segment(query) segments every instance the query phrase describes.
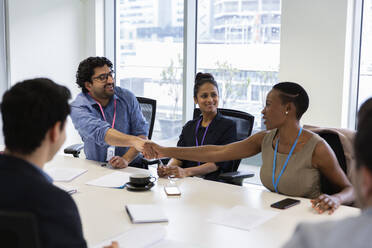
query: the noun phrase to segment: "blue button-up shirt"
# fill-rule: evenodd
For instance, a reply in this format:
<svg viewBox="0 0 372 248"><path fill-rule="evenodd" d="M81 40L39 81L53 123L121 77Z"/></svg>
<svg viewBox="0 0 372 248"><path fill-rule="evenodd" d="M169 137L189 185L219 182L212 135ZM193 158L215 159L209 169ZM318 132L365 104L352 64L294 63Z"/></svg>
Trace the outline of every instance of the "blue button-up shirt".
<svg viewBox="0 0 372 248"><path fill-rule="evenodd" d="M80 93L71 104L71 118L75 127L81 136L84 143L84 151L87 159L104 162L106 160L108 144L104 140L107 130L112 127L112 125L114 114L114 99L116 99L116 117L114 129L126 134L137 136L142 135L147 136L148 130L148 124L143 116L138 102L134 94L127 90L116 86L114 90L114 95L109 102L103 109L106 120L105 122L98 104L88 93ZM129 148L127 147L116 147L115 151L115 155L120 156L124 155Z"/></svg>

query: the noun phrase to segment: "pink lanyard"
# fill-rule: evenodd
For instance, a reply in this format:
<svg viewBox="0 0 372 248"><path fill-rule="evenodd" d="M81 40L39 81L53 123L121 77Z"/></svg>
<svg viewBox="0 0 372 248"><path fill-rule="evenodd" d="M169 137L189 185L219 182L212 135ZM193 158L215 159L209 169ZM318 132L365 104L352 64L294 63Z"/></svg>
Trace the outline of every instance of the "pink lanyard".
<svg viewBox="0 0 372 248"><path fill-rule="evenodd" d="M116 117L116 99L114 99L114 115L113 117L112 128L114 128ZM103 109L100 103L96 100L89 94L93 99L93 101L94 99L100 108L101 112L101 113L105 121L107 122Z"/></svg>

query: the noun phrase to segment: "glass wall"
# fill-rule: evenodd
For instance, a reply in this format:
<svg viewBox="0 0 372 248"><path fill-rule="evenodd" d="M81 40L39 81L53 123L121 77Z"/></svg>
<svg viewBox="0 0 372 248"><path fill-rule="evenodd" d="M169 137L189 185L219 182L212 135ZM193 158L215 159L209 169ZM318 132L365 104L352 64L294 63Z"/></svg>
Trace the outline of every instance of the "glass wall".
<svg viewBox="0 0 372 248"><path fill-rule="evenodd" d="M5 0L0 0L0 94L1 100L5 91L7 90L8 86L8 75L7 62L6 57L7 59L6 46L6 23L5 4ZM0 133L0 145L3 145L4 143L3 133L1 131ZM2 120L0 117L0 130L2 130Z"/></svg>
<svg viewBox="0 0 372 248"><path fill-rule="evenodd" d="M360 65L359 72L360 70L359 78L358 101L358 108L367 98L372 97L372 0L364 0L363 6L362 29L361 42Z"/></svg>
<svg viewBox="0 0 372 248"><path fill-rule="evenodd" d="M231 108L247 112L255 116L254 133L264 128L261 122L261 111L264 106L266 94L277 80L279 67L280 41L281 0L198 0L197 27L198 32L197 45L197 70L212 73L219 84L221 108Z"/></svg>
<svg viewBox="0 0 372 248"><path fill-rule="evenodd" d="M152 98L157 100L156 120L152 139L167 144L167 141L174 145L181 131L182 125L182 93L183 57L183 26L184 4L183 0L121 0L116 2L116 24L120 33L116 35L116 66L117 74L116 78L117 84L132 91L137 96L142 96Z"/></svg>

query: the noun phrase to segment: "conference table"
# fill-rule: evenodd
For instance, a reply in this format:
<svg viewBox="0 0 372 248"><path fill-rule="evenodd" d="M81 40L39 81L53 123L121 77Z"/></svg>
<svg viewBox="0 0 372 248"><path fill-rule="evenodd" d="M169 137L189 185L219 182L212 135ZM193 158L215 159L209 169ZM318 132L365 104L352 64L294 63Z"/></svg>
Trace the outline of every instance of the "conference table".
<svg viewBox="0 0 372 248"><path fill-rule="evenodd" d="M342 206L332 215L316 213L311 207L309 199L301 198L295 198L301 200L300 204L285 210L274 209L270 207L271 204L287 197L267 190L262 187L254 186L238 186L206 180L196 177L190 177L176 180L175 182L181 192L181 196L166 196L164 186L170 184L168 179L159 178L152 190L140 192L133 192L126 189L108 188L86 185L86 182L116 171L122 171L128 173L144 172L142 169L128 167L120 170L101 167L101 163L79 158L58 155L47 164L46 168L59 167L83 168L89 170L72 181L59 184L76 187L79 191L72 196L78 207L82 222L84 235L90 247L98 244L105 240L121 234L137 226L152 225L160 225L158 224L132 224L125 208L125 204L155 204L164 210L170 222L159 224L166 228L166 238L187 244L191 247L202 247L206 248L213 247L281 247L291 236L297 224L302 221L311 222L316 222L328 220L335 220L360 214L360 210L352 207ZM266 222L249 231L212 223L208 219L227 211L237 205L248 207L254 209L276 211L277 215ZM156 175L156 170L152 168L151 173Z"/></svg>

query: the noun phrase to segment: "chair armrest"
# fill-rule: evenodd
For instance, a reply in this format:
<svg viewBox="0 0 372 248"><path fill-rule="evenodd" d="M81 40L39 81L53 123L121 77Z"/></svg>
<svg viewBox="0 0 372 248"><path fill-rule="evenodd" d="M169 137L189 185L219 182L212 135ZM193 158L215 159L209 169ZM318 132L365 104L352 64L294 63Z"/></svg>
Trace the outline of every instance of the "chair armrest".
<svg viewBox="0 0 372 248"><path fill-rule="evenodd" d="M250 171L237 171L233 172L223 173L219 175L218 179L224 181L224 182L233 184L237 185L242 186L242 182L245 178L249 178L254 176L254 173Z"/></svg>
<svg viewBox="0 0 372 248"><path fill-rule="evenodd" d="M75 145L71 145L65 148L64 151L65 154L71 154L75 157L79 157L79 155L81 151L84 147L84 144L73 144Z"/></svg>

